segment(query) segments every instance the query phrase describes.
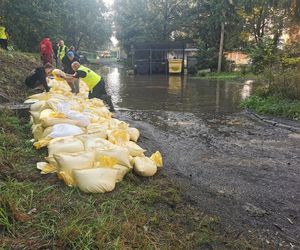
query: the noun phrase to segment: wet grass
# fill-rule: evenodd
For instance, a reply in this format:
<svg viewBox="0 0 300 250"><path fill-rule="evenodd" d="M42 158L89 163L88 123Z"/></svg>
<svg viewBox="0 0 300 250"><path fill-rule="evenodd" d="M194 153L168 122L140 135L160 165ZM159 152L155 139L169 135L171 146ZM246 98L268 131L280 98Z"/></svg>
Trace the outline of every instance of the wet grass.
<svg viewBox="0 0 300 250"><path fill-rule="evenodd" d="M298 121L300 121L300 101L294 101L282 98L277 96L273 96L261 97L257 95L252 95L241 102L241 107L250 109L260 114L272 115L274 116L285 117Z"/></svg>
<svg viewBox="0 0 300 250"><path fill-rule="evenodd" d="M229 80L248 79L256 79L257 77L257 76L251 73L242 74L241 72L220 72L222 73L211 72L205 73L207 72L201 72L196 76L191 78L200 79L206 79L225 80Z"/></svg>
<svg viewBox="0 0 300 250"><path fill-rule="evenodd" d="M8 97L12 101L21 101L25 99L26 95L27 89L24 83L26 76L36 67L40 64L37 54L25 53L17 51L7 51L0 49L0 67L1 71L0 80L0 94L3 94Z"/></svg>
<svg viewBox="0 0 300 250"><path fill-rule="evenodd" d="M183 189L162 173L158 174L152 178L142 178L130 173L116 188L113 192L105 194L85 194L74 188L67 187L53 175L40 175L34 163L42 160L47 151L36 151L32 146L30 141L31 137L30 128L26 121L16 117L9 110L0 114L0 227L0 247L11 249L150 249L258 249L264 246L255 239L250 241L241 236L226 231L217 217L202 213L185 198Z"/></svg>

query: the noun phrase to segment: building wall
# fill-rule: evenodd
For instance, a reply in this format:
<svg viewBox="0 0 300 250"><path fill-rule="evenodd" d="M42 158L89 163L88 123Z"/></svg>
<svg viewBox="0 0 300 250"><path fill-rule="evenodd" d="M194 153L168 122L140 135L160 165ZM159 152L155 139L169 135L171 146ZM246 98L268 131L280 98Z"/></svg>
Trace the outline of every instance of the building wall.
<svg viewBox="0 0 300 250"><path fill-rule="evenodd" d="M250 63L250 59L248 55L242 52L238 51L234 51L232 52L228 52L224 53L226 59L232 61L234 61L236 65L243 65L248 64Z"/></svg>

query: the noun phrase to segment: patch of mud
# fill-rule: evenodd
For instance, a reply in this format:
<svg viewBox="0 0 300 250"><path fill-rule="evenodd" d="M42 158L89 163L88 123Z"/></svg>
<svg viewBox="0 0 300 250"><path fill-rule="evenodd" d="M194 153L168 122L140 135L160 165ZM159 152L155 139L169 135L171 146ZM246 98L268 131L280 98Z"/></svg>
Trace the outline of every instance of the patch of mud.
<svg viewBox="0 0 300 250"><path fill-rule="evenodd" d="M132 125L141 130L142 137L139 144L146 149L149 155L159 148L165 159L165 170L166 175L178 180L185 186L188 199L204 211L208 213L217 214L225 224L245 234L256 231L267 241L273 241L277 246L294 247L300 247L300 140L298 135L287 130L270 126L247 117L242 114L230 115L216 115L210 114L155 111L141 112L128 111L118 113L118 118L126 120Z"/></svg>

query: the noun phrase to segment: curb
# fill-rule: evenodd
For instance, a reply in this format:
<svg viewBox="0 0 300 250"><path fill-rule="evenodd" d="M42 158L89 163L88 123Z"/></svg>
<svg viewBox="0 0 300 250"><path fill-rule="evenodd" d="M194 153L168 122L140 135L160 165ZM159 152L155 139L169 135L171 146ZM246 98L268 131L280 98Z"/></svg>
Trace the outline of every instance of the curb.
<svg viewBox="0 0 300 250"><path fill-rule="evenodd" d="M300 133L300 125L299 127L286 124L272 120L266 119L265 117L261 116L254 112L249 110L245 110L246 115L251 116L270 125L274 127L276 127L288 130L293 132Z"/></svg>

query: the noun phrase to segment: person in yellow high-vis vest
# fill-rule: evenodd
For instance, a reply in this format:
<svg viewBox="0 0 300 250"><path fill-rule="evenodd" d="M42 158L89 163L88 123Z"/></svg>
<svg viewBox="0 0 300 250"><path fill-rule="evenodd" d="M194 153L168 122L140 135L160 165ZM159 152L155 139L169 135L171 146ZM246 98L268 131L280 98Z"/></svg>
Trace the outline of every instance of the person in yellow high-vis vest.
<svg viewBox="0 0 300 250"><path fill-rule="evenodd" d="M59 40L59 46L57 52L57 58L58 64L59 66L57 67L61 67L62 65L62 60L66 53L67 53L68 49L66 45L65 45L63 40Z"/></svg>
<svg viewBox="0 0 300 250"><path fill-rule="evenodd" d="M75 72L75 74L71 75L66 74L66 77L63 77L67 80L72 78L79 79L79 77L82 81L86 83L89 89L89 99L93 98L97 98L101 99L109 106L109 110L114 113L114 107L110 97L107 93L105 87L105 82L103 78L95 72L87 67L84 66L79 63L80 62L74 61L71 66L72 68Z"/></svg>
<svg viewBox="0 0 300 250"><path fill-rule="evenodd" d="M8 34L6 28L4 26L0 25L0 44L1 48L7 50L8 42Z"/></svg>

